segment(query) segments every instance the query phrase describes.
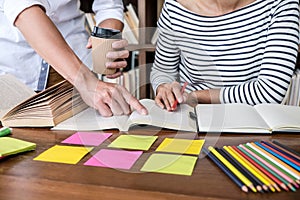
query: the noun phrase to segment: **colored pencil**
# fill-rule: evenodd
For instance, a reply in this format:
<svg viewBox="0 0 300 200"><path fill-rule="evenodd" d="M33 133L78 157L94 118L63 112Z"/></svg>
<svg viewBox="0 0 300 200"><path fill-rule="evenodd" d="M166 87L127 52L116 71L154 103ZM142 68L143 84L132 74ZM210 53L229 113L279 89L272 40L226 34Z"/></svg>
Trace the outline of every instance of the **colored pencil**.
<svg viewBox="0 0 300 200"><path fill-rule="evenodd" d="M300 167L298 166L294 163L285 158L275 152L277 151L275 150L269 146L264 143L260 143L267 148L269 153L270 153L276 157L289 165L295 169L299 171L300 171Z"/></svg>
<svg viewBox="0 0 300 200"><path fill-rule="evenodd" d="M258 148L271 159L272 159L274 163L278 163L279 164L287 171L299 180L300 178L300 173L298 171L291 167L289 165L277 158L273 155L268 152L266 147L261 144L258 142L254 142L254 143L256 146Z"/></svg>
<svg viewBox="0 0 300 200"><path fill-rule="evenodd" d="M292 154L293 154L299 157L300 160L300 153L299 153L288 147L282 144L277 141L273 141L271 142L283 148Z"/></svg>
<svg viewBox="0 0 300 200"><path fill-rule="evenodd" d="M300 159L297 158L297 155L296 157L288 152L285 151L280 148L279 148L275 145L273 143L265 141L260 141L263 143L265 143L278 151L284 155L295 161L295 163L297 163L300 167Z"/></svg>
<svg viewBox="0 0 300 200"><path fill-rule="evenodd" d="M242 149L243 148L253 156L265 165L270 169L273 171L280 177L284 180L289 183L293 183L294 181L290 178L281 172L276 168L271 165L263 159L257 155L253 151L252 152L250 147L249 149L249 147L245 145L241 145ZM295 190L296 189L292 186L291 188L291 185L287 184L294 192Z"/></svg>
<svg viewBox="0 0 300 200"><path fill-rule="evenodd" d="M232 164L243 174L250 180L259 192L263 192L262 186L264 185L260 180L240 163L234 156L230 154L227 150L221 149L216 148L217 151L223 156Z"/></svg>
<svg viewBox="0 0 300 200"><path fill-rule="evenodd" d="M275 172L274 176L267 167L263 166L263 164L243 149L241 147L237 147L233 146L231 147L247 160L262 172L264 177L267 179L269 178L270 179L269 181L279 192L282 191L278 188L277 184L284 189L284 190L289 191L285 184L280 180L277 178L275 177L278 176Z"/></svg>
<svg viewBox="0 0 300 200"><path fill-rule="evenodd" d="M271 169L274 168L273 170L275 169L278 174L284 178L289 182L292 183L296 188L300 187L298 185L289 175L285 173L285 171L278 167L269 160L266 158L259 152L251 146L252 145L248 143L244 145L253 152L268 164Z"/></svg>
<svg viewBox="0 0 300 200"><path fill-rule="evenodd" d="M270 181L266 178L264 176L259 170L245 159L237 152L231 147L229 146L224 146L224 149L234 156L238 161L254 175L263 183L262 187L263 187L265 191L268 191L268 188L273 192L277 191L273 188L273 187Z"/></svg>
<svg viewBox="0 0 300 200"><path fill-rule="evenodd" d="M293 191L297 191L296 190L292 185L291 183L290 183L274 171L271 169L269 167L259 160L257 158L255 154L243 145L239 145L238 148L254 160L262 166L262 167L273 175L281 181L289 188ZM282 185L279 186L283 187Z"/></svg>
<svg viewBox="0 0 300 200"><path fill-rule="evenodd" d="M283 157L292 162L298 166L300 167L300 163L298 159L295 158L289 154L286 153L281 150L280 150L272 145L272 144L269 143L264 141L261 141L261 143L265 144L272 148L272 151L276 152L278 154Z"/></svg>
<svg viewBox="0 0 300 200"><path fill-rule="evenodd" d="M254 187L252 182L242 174L229 162L220 154L211 146L208 147L208 148L210 152L211 152L228 168L247 186L254 192L257 192L256 188Z"/></svg>
<svg viewBox="0 0 300 200"><path fill-rule="evenodd" d="M260 147L253 143L247 143L248 145L261 155L261 157L272 165L285 174L295 181L297 180L297 174L295 177L293 173L290 173L290 171L282 165L281 165L278 163L273 159L266 154L264 152Z"/></svg>
<svg viewBox="0 0 300 200"><path fill-rule="evenodd" d="M278 145L274 143L271 143L273 146L283 151L287 154L289 154L295 158L299 160L300 160L300 157L297 155L289 151Z"/></svg>
<svg viewBox="0 0 300 200"><path fill-rule="evenodd" d="M242 191L247 193L248 191L248 190L247 186L242 183L239 178L232 173L220 160L217 160L219 159L212 154L213 153L208 152L208 150L204 149L203 148L204 153L221 169L234 183L235 183Z"/></svg>

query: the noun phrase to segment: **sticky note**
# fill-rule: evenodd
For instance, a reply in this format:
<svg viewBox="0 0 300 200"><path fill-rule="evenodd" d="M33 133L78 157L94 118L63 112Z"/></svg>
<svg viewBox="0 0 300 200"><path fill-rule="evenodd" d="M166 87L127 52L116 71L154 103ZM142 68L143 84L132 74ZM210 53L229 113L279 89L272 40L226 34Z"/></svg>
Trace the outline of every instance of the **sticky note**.
<svg viewBox="0 0 300 200"><path fill-rule="evenodd" d="M197 157L193 156L181 155L167 154L163 154L155 153L157 154L152 154L145 163L143 167L142 166L141 171L146 172L153 172L170 174L183 175L191 176L195 165L197 160Z"/></svg>
<svg viewBox="0 0 300 200"><path fill-rule="evenodd" d="M36 144L34 143L18 139L9 137L0 137L0 157L8 156L11 155L23 152L28 151L34 150L36 148Z"/></svg>
<svg viewBox="0 0 300 200"><path fill-rule="evenodd" d="M95 166L112 168L119 169L130 169L141 155L142 155L143 151L134 151L116 150L106 149L102 149L98 152L91 158L86 162L85 161L84 165Z"/></svg>
<svg viewBox="0 0 300 200"><path fill-rule="evenodd" d="M93 147L87 147L71 146L67 146L55 145L42 153L33 160L49 162L63 163L70 164L75 164L79 162L83 157L93 149Z"/></svg>
<svg viewBox="0 0 300 200"><path fill-rule="evenodd" d="M126 149L143 150L148 150L155 141L157 138L157 136L152 136L134 135L120 135L119 137L115 139L112 143L107 146L110 147Z"/></svg>
<svg viewBox="0 0 300 200"><path fill-rule="evenodd" d="M69 137L63 141L61 142L63 143L70 144L74 144L92 146L97 146L104 142L104 141L112 135L112 133L108 133L92 132L77 132Z"/></svg>
<svg viewBox="0 0 300 200"><path fill-rule="evenodd" d="M185 139L169 138L165 138L163 141L156 150L156 151L165 152L171 152L175 153L188 154L199 155L202 147L204 143L204 140L191 140Z"/></svg>

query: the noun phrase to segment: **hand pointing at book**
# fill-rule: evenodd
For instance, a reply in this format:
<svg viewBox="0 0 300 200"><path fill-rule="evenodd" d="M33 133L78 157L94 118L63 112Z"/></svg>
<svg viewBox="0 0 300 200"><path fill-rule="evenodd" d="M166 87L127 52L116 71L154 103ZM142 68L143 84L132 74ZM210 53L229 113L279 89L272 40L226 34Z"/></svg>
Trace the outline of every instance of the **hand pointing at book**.
<svg viewBox="0 0 300 200"><path fill-rule="evenodd" d="M83 100L90 106L98 110L101 115L106 116L128 114L131 112L131 107L142 114L147 114L147 110L140 104L138 100L131 95L124 87L116 84L106 83L99 80L96 77L90 70L74 52L67 43L63 36L59 31L55 25L40 6L31 6L20 13L14 24L21 32L24 37L37 54L38 54L52 66L57 72L74 86L79 92ZM111 22L117 26L121 23L109 19L102 22L100 25L113 28Z"/></svg>
<svg viewBox="0 0 300 200"><path fill-rule="evenodd" d="M95 108L103 116L108 117L114 115L123 115L123 114L127 115L131 113L131 107L139 112L139 113L144 115L148 113L146 108L121 85L99 81L96 77L93 79L91 78L87 81L84 79L83 83L79 80L74 83L84 101L91 107Z"/></svg>

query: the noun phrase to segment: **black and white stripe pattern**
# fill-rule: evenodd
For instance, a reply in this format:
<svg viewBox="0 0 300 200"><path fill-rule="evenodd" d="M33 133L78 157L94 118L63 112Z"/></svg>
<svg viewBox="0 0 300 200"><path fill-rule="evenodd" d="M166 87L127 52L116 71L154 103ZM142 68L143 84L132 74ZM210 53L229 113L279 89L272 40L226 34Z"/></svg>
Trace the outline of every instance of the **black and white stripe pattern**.
<svg viewBox="0 0 300 200"><path fill-rule="evenodd" d="M236 11L220 16L212 17L202 16L188 10L174 0L166 0L158 23L159 33L155 58L151 73L151 82L155 91L160 84L178 80L182 83L186 81L190 83L186 91L202 90L212 88L220 88L220 102L225 103L246 103L252 105L263 103L281 103L287 90L296 63L299 41L299 0L258 0Z"/></svg>

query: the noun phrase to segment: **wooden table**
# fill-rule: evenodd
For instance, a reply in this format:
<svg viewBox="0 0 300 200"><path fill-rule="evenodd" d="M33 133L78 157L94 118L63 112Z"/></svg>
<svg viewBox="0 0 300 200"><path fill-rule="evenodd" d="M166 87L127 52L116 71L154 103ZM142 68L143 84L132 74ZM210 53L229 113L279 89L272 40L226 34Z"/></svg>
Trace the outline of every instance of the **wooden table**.
<svg viewBox="0 0 300 200"><path fill-rule="evenodd" d="M13 137L37 143L37 147L35 151L17 155L0 161L0 200L28 199L47 199L55 200L62 199L90 199L186 199L281 199L298 199L300 194L300 189L295 192L265 193L264 194L251 192L247 193L242 192L220 169L208 159L201 154L194 169L192 176L188 176L152 173L145 173L138 171L148 157L162 141L166 137L171 137L193 139L195 138L206 139L206 145L213 145L220 148L224 145L236 145L252 141L270 141L274 139L300 152L300 134L249 135L211 134L200 134L181 132L166 130L160 130L153 127L137 127L129 131L130 134L156 135L160 136L149 151L145 152L135 165L129 171L97 167L85 166L82 164L92 155L87 156L77 164L73 165L35 161L32 159L45 150L60 142L75 132L73 131L51 131L45 128L34 129L28 128L18 129L13 129ZM96 148L105 148L108 143L117 137L120 133L115 130L111 131L104 131L115 133L108 141Z"/></svg>

